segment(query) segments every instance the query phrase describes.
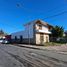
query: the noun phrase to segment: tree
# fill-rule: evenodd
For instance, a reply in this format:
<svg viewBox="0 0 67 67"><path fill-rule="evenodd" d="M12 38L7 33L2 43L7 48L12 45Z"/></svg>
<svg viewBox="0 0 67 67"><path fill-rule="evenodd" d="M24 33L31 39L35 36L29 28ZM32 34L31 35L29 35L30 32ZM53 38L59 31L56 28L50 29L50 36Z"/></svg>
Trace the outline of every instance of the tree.
<svg viewBox="0 0 67 67"><path fill-rule="evenodd" d="M0 30L0 35L5 33L4 32L3 30Z"/></svg>
<svg viewBox="0 0 67 67"><path fill-rule="evenodd" d="M55 37L63 37L64 29L64 28L59 26L55 26L54 28L53 26L52 32L52 36Z"/></svg>
<svg viewBox="0 0 67 67"><path fill-rule="evenodd" d="M1 28L0 32L0 36L1 34L8 35L8 33L5 33Z"/></svg>

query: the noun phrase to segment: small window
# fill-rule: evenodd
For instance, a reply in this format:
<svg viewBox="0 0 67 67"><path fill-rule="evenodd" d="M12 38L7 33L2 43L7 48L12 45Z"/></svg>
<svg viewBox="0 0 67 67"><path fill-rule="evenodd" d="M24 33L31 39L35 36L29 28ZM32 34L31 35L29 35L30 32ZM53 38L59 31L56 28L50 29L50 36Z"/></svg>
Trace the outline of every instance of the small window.
<svg viewBox="0 0 67 67"><path fill-rule="evenodd" d="M20 40L24 39L23 38L22 34L21 36L20 34Z"/></svg>
<svg viewBox="0 0 67 67"><path fill-rule="evenodd" d="M17 40L17 36L15 36L15 40Z"/></svg>
<svg viewBox="0 0 67 67"><path fill-rule="evenodd" d="M39 28L40 29L42 29L42 25L40 23Z"/></svg>

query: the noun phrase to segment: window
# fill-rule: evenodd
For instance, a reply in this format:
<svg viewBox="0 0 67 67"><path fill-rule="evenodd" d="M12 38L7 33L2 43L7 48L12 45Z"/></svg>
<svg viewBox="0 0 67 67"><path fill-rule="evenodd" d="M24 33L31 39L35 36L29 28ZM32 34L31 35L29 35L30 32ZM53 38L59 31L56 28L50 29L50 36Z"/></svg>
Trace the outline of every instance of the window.
<svg viewBox="0 0 67 67"><path fill-rule="evenodd" d="M20 42L21 44L23 40L23 36L21 35L20 35Z"/></svg>
<svg viewBox="0 0 67 67"><path fill-rule="evenodd" d="M21 34L20 37L21 42L23 38Z"/></svg>
<svg viewBox="0 0 67 67"><path fill-rule="evenodd" d="M40 39L41 45L44 41L44 34L41 33L40 35Z"/></svg>
<svg viewBox="0 0 67 67"><path fill-rule="evenodd" d="M15 36L15 40L17 40L17 36Z"/></svg>
<svg viewBox="0 0 67 67"><path fill-rule="evenodd" d="M42 29L42 25L40 23L39 25L39 29Z"/></svg>

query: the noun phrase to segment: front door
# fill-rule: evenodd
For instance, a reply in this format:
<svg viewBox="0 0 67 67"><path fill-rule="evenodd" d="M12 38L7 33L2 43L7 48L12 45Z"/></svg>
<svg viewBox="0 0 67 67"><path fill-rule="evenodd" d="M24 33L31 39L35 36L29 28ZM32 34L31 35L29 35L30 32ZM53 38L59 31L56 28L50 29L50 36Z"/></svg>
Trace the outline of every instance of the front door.
<svg viewBox="0 0 67 67"><path fill-rule="evenodd" d="M43 44L44 42L44 34L42 32L40 35L40 43Z"/></svg>

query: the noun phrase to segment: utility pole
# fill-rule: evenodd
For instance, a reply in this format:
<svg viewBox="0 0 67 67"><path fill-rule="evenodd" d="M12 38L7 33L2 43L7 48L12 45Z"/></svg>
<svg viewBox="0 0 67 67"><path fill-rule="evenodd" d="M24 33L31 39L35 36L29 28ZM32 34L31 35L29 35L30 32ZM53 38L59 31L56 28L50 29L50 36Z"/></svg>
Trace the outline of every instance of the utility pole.
<svg viewBox="0 0 67 67"><path fill-rule="evenodd" d="M31 24L28 24L28 42L30 46L30 29L29 25ZM18 3L16 4L17 8L21 8L22 6L22 4L20 3Z"/></svg>
<svg viewBox="0 0 67 67"><path fill-rule="evenodd" d="M30 28L28 23L28 42L30 46Z"/></svg>

